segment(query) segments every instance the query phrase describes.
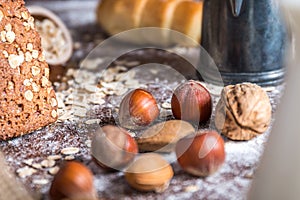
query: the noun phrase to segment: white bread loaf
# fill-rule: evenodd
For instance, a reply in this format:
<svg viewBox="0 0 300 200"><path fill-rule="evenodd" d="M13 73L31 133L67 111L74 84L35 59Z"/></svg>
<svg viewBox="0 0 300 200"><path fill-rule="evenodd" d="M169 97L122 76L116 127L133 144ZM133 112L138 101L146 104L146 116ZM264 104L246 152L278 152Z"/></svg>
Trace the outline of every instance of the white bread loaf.
<svg viewBox="0 0 300 200"><path fill-rule="evenodd" d="M101 0L97 10L97 17L98 21L102 27L108 34L113 35L128 30L146 27L157 27L163 29L157 30L143 30L132 32L133 35L124 37L121 39L131 42L142 44L148 43L153 44L167 45L174 44L179 44L187 46L193 46L199 42L201 37L201 36L203 1L197 2L189 0ZM171 29L182 33L191 39L188 39L179 34L174 34L174 32L168 31Z"/></svg>

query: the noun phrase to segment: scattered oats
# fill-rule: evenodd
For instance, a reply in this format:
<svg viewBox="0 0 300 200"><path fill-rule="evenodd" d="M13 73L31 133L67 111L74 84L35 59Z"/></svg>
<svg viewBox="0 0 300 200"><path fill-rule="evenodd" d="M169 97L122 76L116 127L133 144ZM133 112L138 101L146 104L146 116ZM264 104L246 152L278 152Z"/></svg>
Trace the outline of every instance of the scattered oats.
<svg viewBox="0 0 300 200"><path fill-rule="evenodd" d="M35 83L32 83L32 88L34 92L39 92L40 91L40 87Z"/></svg>
<svg viewBox="0 0 300 200"><path fill-rule="evenodd" d="M184 188L185 192L189 192L192 193L198 191L200 189L199 186L195 185L190 185L186 187L185 186L185 190Z"/></svg>
<svg viewBox="0 0 300 200"><path fill-rule="evenodd" d="M5 29L7 32L12 30L12 25L10 24L6 24L5 27Z"/></svg>
<svg viewBox="0 0 300 200"><path fill-rule="evenodd" d="M119 82L113 82L109 83L101 82L100 84L107 89L115 90L116 88L120 87L121 83Z"/></svg>
<svg viewBox="0 0 300 200"><path fill-rule="evenodd" d="M33 97L33 94L31 90L26 90L28 91L25 91L24 95L26 100L28 101L32 101Z"/></svg>
<svg viewBox="0 0 300 200"><path fill-rule="evenodd" d="M49 81L47 77L43 76L42 79L42 87L46 87L47 86Z"/></svg>
<svg viewBox="0 0 300 200"><path fill-rule="evenodd" d="M94 98L92 97L88 99L90 103L97 105L103 105L105 102L105 100L101 98Z"/></svg>
<svg viewBox="0 0 300 200"><path fill-rule="evenodd" d="M85 121L85 124L89 125L94 124L99 124L100 123L100 119L92 119Z"/></svg>
<svg viewBox="0 0 300 200"><path fill-rule="evenodd" d="M38 185L44 185L49 183L49 180L45 179L34 179L32 182L33 184Z"/></svg>
<svg viewBox="0 0 300 200"><path fill-rule="evenodd" d="M46 158L49 160L59 160L63 157L60 155L51 155Z"/></svg>
<svg viewBox="0 0 300 200"><path fill-rule="evenodd" d="M109 95L114 95L115 93L115 91L111 90L106 89L108 88L104 88L103 91L104 94Z"/></svg>
<svg viewBox="0 0 300 200"><path fill-rule="evenodd" d="M6 50L2 50L4 51L2 52L6 59L7 58L8 58L9 55L7 51Z"/></svg>
<svg viewBox="0 0 300 200"><path fill-rule="evenodd" d="M25 61L27 62L31 62L32 60L32 56L30 52L26 52L25 55Z"/></svg>
<svg viewBox="0 0 300 200"><path fill-rule="evenodd" d="M48 168L52 167L56 164L54 160L50 160L46 159L47 160L43 160L41 163L42 166L46 168Z"/></svg>
<svg viewBox="0 0 300 200"><path fill-rule="evenodd" d="M105 61L101 58L97 58L93 59L88 59L84 60L81 64L82 68L87 69L96 69L100 66L99 65L103 63Z"/></svg>
<svg viewBox="0 0 300 200"><path fill-rule="evenodd" d="M125 88L122 89L120 89L115 92L116 95L119 96L123 95L129 90Z"/></svg>
<svg viewBox="0 0 300 200"><path fill-rule="evenodd" d="M86 115L87 110L85 108L75 107L74 108L74 115L80 117L85 117Z"/></svg>
<svg viewBox="0 0 300 200"><path fill-rule="evenodd" d="M15 33L11 31L8 31L6 34L6 39L9 43L13 43L15 39Z"/></svg>
<svg viewBox="0 0 300 200"><path fill-rule="evenodd" d="M55 118L57 117L57 111L56 110L52 110L51 115L54 119Z"/></svg>
<svg viewBox="0 0 300 200"><path fill-rule="evenodd" d="M9 81L8 84L8 88L9 90L13 90L14 88L14 83L11 81Z"/></svg>
<svg viewBox="0 0 300 200"><path fill-rule="evenodd" d="M140 62L138 61L133 61L129 62L126 62L125 64L126 66L131 67L140 65Z"/></svg>
<svg viewBox="0 0 300 200"><path fill-rule="evenodd" d="M114 81L115 77L114 75L108 75L104 74L103 77L102 77L105 82L110 82Z"/></svg>
<svg viewBox="0 0 300 200"><path fill-rule="evenodd" d="M84 89L88 91L89 92L90 92L94 93L99 92L100 89L96 86L95 85L91 85L85 84L84 87Z"/></svg>
<svg viewBox="0 0 300 200"><path fill-rule="evenodd" d="M25 79L23 82L24 85L26 86L30 86L31 85L31 81L29 79Z"/></svg>
<svg viewBox="0 0 300 200"><path fill-rule="evenodd" d="M134 79L130 79L126 81L125 84L125 85L129 87L134 88L139 86L139 81Z"/></svg>
<svg viewBox="0 0 300 200"><path fill-rule="evenodd" d="M28 176L30 176L38 171L30 167L26 166L22 168L20 168L16 171L19 177L24 178Z"/></svg>
<svg viewBox="0 0 300 200"><path fill-rule="evenodd" d="M32 43L28 43L27 46L27 50L32 51L33 51L33 44Z"/></svg>
<svg viewBox="0 0 300 200"><path fill-rule="evenodd" d="M36 66L32 66L31 71L32 71L32 75L35 76L39 74L40 74L41 69L40 68Z"/></svg>
<svg viewBox="0 0 300 200"><path fill-rule="evenodd" d="M0 12L0 22L1 22L4 16L3 12L1 10Z"/></svg>
<svg viewBox="0 0 300 200"><path fill-rule="evenodd" d="M94 99L101 99L105 98L106 95L102 92L97 92L99 93L94 93L89 95L89 98Z"/></svg>
<svg viewBox="0 0 300 200"><path fill-rule="evenodd" d="M6 42L6 31L1 31L0 35L1 39L2 42Z"/></svg>
<svg viewBox="0 0 300 200"><path fill-rule="evenodd" d="M28 16L29 17L27 12L21 12L21 17L26 20L28 20Z"/></svg>
<svg viewBox="0 0 300 200"><path fill-rule="evenodd" d="M69 101L66 101L66 104L72 105L78 107L87 108L90 106L86 103L84 102L86 101L74 101L76 100L72 101L73 100Z"/></svg>
<svg viewBox="0 0 300 200"><path fill-rule="evenodd" d="M33 162L33 159L27 159L23 161L24 164L29 165L31 166Z"/></svg>
<svg viewBox="0 0 300 200"><path fill-rule="evenodd" d="M31 166L36 169L42 169L42 165L39 163L33 163Z"/></svg>
<svg viewBox="0 0 300 200"><path fill-rule="evenodd" d="M58 174L56 173L58 172L60 168L57 166L51 168L50 169L49 167L48 172L52 175Z"/></svg>
<svg viewBox="0 0 300 200"><path fill-rule="evenodd" d="M11 68L15 68L21 65L24 61L24 55L18 55L10 54L8 58L9 64Z"/></svg>
<svg viewBox="0 0 300 200"><path fill-rule="evenodd" d="M74 100L74 93L73 95L72 91L69 92L72 93L68 95L66 99L67 100Z"/></svg>
<svg viewBox="0 0 300 200"><path fill-rule="evenodd" d="M70 156L67 156L63 159L68 160L74 160L76 158L72 155L68 155Z"/></svg>
<svg viewBox="0 0 300 200"><path fill-rule="evenodd" d="M128 73L120 73L118 74L117 74L114 76L116 81L120 81L127 80L127 76L125 75Z"/></svg>
<svg viewBox="0 0 300 200"><path fill-rule="evenodd" d="M64 155L70 155L78 153L80 150L79 148L75 147L67 147L63 149L62 148L61 153Z"/></svg>
<svg viewBox="0 0 300 200"><path fill-rule="evenodd" d="M38 50L33 50L32 53L32 57L35 59L37 59L39 55L39 54Z"/></svg>
<svg viewBox="0 0 300 200"><path fill-rule="evenodd" d="M57 103L58 101L57 105L58 103L58 108L64 108L65 106L65 105L62 98L58 98L57 96Z"/></svg>
<svg viewBox="0 0 300 200"><path fill-rule="evenodd" d="M85 144L88 148L91 148L91 145L92 141L91 140L87 140L86 139Z"/></svg>
<svg viewBox="0 0 300 200"><path fill-rule="evenodd" d="M164 102L163 104L162 102L162 106L161 104L162 108L167 109L171 109L172 108L170 103L166 102Z"/></svg>
<svg viewBox="0 0 300 200"><path fill-rule="evenodd" d="M64 113L64 114L59 116L59 120L63 121L67 120L72 119L74 118L73 113L74 112L68 112Z"/></svg>

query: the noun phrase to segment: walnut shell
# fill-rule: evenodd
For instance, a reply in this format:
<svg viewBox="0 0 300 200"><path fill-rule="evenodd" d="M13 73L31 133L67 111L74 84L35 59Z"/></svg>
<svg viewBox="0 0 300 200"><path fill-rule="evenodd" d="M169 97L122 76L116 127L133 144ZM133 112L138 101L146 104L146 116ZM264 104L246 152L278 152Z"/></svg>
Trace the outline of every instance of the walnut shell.
<svg viewBox="0 0 300 200"><path fill-rule="evenodd" d="M235 85L228 85L222 90L221 97L217 105L216 109L215 122L216 128L229 138L233 140L249 140L258 135L266 131L270 123L271 119L272 110L269 98L265 91L259 86L255 84L249 83L242 83Z"/></svg>

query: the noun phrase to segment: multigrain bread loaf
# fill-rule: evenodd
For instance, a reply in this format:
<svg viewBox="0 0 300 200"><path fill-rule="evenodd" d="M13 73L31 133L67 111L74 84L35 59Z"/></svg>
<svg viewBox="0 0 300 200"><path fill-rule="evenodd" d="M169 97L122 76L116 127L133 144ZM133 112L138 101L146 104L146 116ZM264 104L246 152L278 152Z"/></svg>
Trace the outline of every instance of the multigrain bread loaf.
<svg viewBox="0 0 300 200"><path fill-rule="evenodd" d="M0 0L0 78L1 79L0 86L0 140L4 140L32 132L57 120L57 100L53 89L49 80L49 68L45 60L41 47L41 39L34 27L34 19L25 7L23 0Z"/></svg>
<svg viewBox="0 0 300 200"><path fill-rule="evenodd" d="M106 0L101 0L97 10L97 17L98 21L104 30L111 35L113 35L128 30L146 27L156 27L165 29L169 29L183 33L195 42L200 42L201 36L203 1L181 0ZM145 32L141 31L141 33L136 34L131 38L125 37L128 41L132 41L142 43L144 42L149 43L165 43L186 44L186 39L182 41L183 37L168 31L161 30L154 33L147 30Z"/></svg>

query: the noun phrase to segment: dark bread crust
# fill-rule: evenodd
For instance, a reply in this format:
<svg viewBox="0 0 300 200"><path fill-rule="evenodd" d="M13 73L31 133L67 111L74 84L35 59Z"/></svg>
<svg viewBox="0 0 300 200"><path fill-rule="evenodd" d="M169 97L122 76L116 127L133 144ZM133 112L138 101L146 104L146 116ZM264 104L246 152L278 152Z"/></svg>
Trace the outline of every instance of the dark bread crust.
<svg viewBox="0 0 300 200"><path fill-rule="evenodd" d="M0 139L4 140L26 134L45 126L57 120L57 100L53 89L49 80L49 68L42 53L41 40L38 33L34 28L33 19L28 11L25 7L23 0L0 0L0 89Z"/></svg>

